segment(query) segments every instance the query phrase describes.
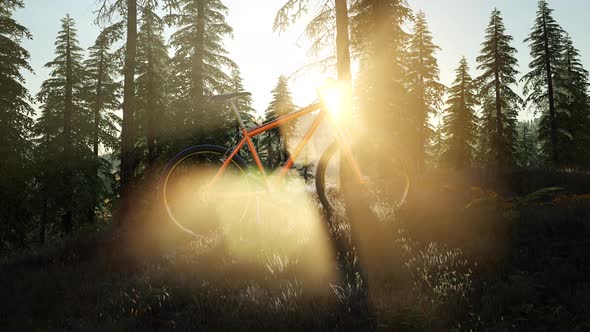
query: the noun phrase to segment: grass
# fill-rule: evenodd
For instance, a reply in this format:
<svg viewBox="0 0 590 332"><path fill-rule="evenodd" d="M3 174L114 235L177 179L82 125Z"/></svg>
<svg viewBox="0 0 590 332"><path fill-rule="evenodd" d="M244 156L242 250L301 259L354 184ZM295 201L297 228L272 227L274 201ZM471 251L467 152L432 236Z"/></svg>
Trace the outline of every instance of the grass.
<svg viewBox="0 0 590 332"><path fill-rule="evenodd" d="M563 195L519 205L492 192L466 187L433 187L415 194L405 208L395 214L395 220L382 220L392 235L386 245L389 255L373 272L368 287L369 312L358 312L350 305L362 299L358 279L346 283L334 273L315 274L316 247L305 244L287 253L259 242L250 255L237 258L226 250L225 243L218 241L198 241L170 235L175 230L138 224L133 232L114 228L95 233L80 234L77 238L3 259L0 268L0 330L82 330L86 331L167 330L265 330L288 331L300 330L457 331L590 331L590 201L586 196ZM333 224L345 238L349 229L342 218L336 217ZM325 270L336 273L339 268L332 259ZM293 235L286 232L273 240L278 243Z"/></svg>

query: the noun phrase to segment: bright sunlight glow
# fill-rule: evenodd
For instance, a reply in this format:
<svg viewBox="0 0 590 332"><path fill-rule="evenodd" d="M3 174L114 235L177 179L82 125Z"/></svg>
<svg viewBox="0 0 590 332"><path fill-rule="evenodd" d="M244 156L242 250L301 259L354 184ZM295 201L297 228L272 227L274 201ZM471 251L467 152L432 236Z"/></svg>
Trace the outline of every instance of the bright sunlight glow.
<svg viewBox="0 0 590 332"><path fill-rule="evenodd" d="M336 118L340 117L344 110L344 108L347 104L346 97L347 99L346 89L345 85L341 82L331 80L325 85L318 90L321 100L325 105L330 113Z"/></svg>

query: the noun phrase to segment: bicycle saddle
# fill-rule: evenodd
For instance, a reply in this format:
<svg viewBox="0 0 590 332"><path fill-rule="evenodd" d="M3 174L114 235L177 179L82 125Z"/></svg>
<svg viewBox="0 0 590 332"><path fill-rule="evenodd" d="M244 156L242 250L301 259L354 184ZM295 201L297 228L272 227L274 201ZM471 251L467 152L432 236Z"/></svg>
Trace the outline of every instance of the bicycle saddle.
<svg viewBox="0 0 590 332"><path fill-rule="evenodd" d="M234 93L217 95L213 96L210 97L210 100L215 103L224 103L233 99L246 96L250 96L252 94L248 92L240 92L238 93Z"/></svg>

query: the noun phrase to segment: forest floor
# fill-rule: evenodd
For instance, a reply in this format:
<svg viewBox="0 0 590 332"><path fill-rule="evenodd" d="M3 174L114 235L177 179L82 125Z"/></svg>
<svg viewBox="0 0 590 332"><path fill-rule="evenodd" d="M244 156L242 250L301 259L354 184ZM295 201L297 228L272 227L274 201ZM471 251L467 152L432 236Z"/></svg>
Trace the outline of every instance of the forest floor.
<svg viewBox="0 0 590 332"><path fill-rule="evenodd" d="M263 251L264 243L250 249L253 254L236 258L222 241L207 243L175 237L164 245L157 238L166 232L127 232L114 228L95 233L82 234L65 242L2 259L0 263L0 330L81 330L85 331L146 330L269 330L280 331L303 330L489 331L590 331L590 196L568 195L504 199L493 193L476 188L439 188L416 198L387 225L392 230L388 248L390 260L375 268L369 287L369 312L358 313L349 306L355 301L355 285L347 284L334 277L335 263L327 263L328 269L316 276L318 247L304 245L295 252ZM438 197L436 205L426 205Z"/></svg>

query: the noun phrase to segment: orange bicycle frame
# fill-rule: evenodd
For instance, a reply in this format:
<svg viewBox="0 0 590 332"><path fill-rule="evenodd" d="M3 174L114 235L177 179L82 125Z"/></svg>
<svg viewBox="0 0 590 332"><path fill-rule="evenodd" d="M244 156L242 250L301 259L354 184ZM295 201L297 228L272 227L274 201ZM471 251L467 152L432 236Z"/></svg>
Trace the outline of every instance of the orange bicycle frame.
<svg viewBox="0 0 590 332"><path fill-rule="evenodd" d="M251 129L242 128L242 133L243 137L224 161L222 165L209 185L213 185L223 174L229 165L233 157L247 144L258 168L262 175L267 186L269 186L268 179L258 153L251 139L265 132L318 110L320 111L302 139L296 147L285 163L281 168L278 174L279 179L284 177L292 167L295 161L325 118L327 117L330 121L335 130L335 135L342 152L360 183L364 183L365 181L359 166L354 158L346 138L344 134L326 109L319 102L289 114L285 115L274 120Z"/></svg>

